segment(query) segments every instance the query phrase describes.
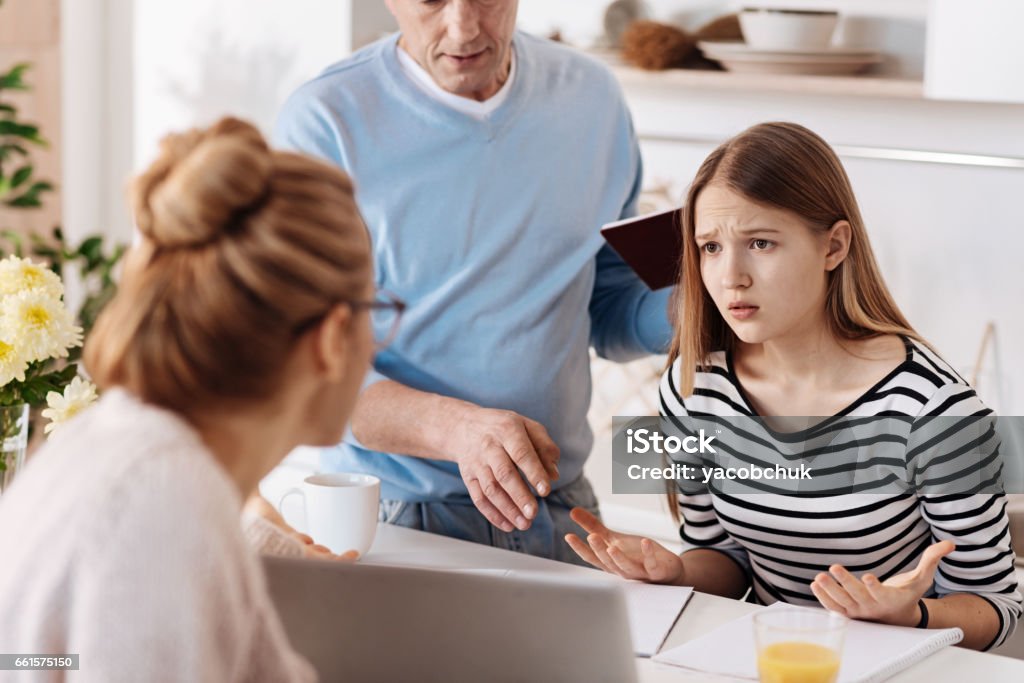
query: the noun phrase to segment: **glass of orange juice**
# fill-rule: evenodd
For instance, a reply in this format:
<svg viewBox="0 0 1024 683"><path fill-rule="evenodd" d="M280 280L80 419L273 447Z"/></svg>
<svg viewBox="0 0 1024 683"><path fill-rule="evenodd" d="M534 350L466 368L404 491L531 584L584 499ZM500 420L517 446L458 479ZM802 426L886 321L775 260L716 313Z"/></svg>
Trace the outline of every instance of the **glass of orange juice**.
<svg viewBox="0 0 1024 683"><path fill-rule="evenodd" d="M762 610L754 615L755 642L757 647L759 679L762 683L833 683L837 680L847 619L839 614L816 608L780 608Z"/></svg>

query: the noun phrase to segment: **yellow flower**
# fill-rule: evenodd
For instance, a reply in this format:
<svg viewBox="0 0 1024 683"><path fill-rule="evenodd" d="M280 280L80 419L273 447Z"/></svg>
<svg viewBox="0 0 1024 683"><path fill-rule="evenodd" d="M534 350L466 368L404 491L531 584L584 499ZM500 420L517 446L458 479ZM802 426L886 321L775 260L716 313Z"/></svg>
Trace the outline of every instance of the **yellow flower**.
<svg viewBox="0 0 1024 683"><path fill-rule="evenodd" d="M43 288L19 292L3 297L0 307L0 327L7 343L16 346L29 362L51 358L68 356L68 348L81 345L82 329L74 324L72 316L61 300L53 297Z"/></svg>
<svg viewBox="0 0 1024 683"><path fill-rule="evenodd" d="M17 346L0 339L0 388L13 380L24 381L28 362Z"/></svg>
<svg viewBox="0 0 1024 683"><path fill-rule="evenodd" d="M41 289L47 292L52 298L59 299L63 296L63 285L59 276L47 267L35 263L28 259L22 259L12 255L0 261L0 297L34 289Z"/></svg>
<svg viewBox="0 0 1024 683"><path fill-rule="evenodd" d="M48 407L42 411L41 415L51 421L44 427L44 433L48 435L53 431L94 402L97 397L96 387L91 383L76 376L65 388L63 394L53 391L49 392L46 396Z"/></svg>

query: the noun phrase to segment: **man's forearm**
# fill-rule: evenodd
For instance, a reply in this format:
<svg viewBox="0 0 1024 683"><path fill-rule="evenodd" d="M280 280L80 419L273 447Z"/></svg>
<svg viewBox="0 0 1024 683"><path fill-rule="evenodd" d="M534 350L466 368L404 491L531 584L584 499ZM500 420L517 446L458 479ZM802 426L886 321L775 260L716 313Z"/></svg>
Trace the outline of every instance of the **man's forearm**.
<svg viewBox="0 0 1024 683"><path fill-rule="evenodd" d="M378 451L456 462L470 498L483 515L498 528L510 533L515 528L526 530L537 512L536 495L545 496L552 490L552 482L559 477L557 463L561 452L542 424L508 410L485 408L465 401L413 389L390 380L384 380L371 385L360 395L351 423L353 435L366 447Z"/></svg>
<svg viewBox="0 0 1024 683"><path fill-rule="evenodd" d="M360 396L351 420L351 429L356 438L367 448L379 451L440 460L454 460L448 439L461 411L468 405L460 400L414 389L391 380L384 380L371 385Z"/></svg>

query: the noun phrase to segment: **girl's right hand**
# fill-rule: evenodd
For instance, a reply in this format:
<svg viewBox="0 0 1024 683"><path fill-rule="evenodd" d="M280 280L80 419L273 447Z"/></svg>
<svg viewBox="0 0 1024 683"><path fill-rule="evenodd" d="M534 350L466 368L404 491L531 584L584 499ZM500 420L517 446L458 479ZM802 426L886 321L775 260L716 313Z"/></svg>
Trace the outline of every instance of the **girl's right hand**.
<svg viewBox="0 0 1024 683"><path fill-rule="evenodd" d="M590 512L578 507L571 510L571 518L588 533L586 543L575 534L566 534L565 539L569 546L583 559L594 566L627 579L663 584L685 585L685 573L682 559L676 554L652 540L644 537L612 531Z"/></svg>

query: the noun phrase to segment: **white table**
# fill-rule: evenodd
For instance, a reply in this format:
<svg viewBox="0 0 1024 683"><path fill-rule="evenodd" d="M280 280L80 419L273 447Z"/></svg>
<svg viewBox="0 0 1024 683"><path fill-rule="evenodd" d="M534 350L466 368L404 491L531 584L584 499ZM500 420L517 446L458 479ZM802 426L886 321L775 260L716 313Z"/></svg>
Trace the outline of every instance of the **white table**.
<svg viewBox="0 0 1024 683"><path fill-rule="evenodd" d="M434 568L467 569L507 569L563 575L570 574L592 575L594 570L457 540L437 535L381 524L372 549L363 559L362 563ZM948 647L889 680L899 683L937 683L941 681L1017 682L1024 681L1024 661L952 647ZM664 648L675 647L724 623L757 609L754 605L701 593L695 593L668 637ZM640 682L657 683L672 681L725 681L734 679L712 678L705 674L694 674L681 669L656 663L644 658L638 658L637 663Z"/></svg>

